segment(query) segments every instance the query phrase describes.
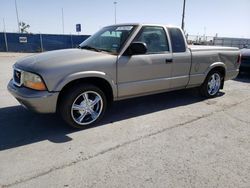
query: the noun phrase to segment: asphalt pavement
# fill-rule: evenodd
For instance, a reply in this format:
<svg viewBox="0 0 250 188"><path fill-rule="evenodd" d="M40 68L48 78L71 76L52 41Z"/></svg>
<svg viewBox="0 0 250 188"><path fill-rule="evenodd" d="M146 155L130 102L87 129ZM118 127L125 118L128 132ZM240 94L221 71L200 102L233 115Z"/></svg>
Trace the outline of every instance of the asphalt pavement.
<svg viewBox="0 0 250 188"><path fill-rule="evenodd" d="M244 74L234 80L226 82L224 88L216 98L207 100L200 97L195 89L177 91L117 102L108 110L104 118L98 126L83 130L76 130L69 127L56 115L42 115L33 113L26 110L8 93L6 86L12 75L12 65L16 60L29 54L7 53L0 53L0 187L104 187L208 187L250 187L250 74Z"/></svg>

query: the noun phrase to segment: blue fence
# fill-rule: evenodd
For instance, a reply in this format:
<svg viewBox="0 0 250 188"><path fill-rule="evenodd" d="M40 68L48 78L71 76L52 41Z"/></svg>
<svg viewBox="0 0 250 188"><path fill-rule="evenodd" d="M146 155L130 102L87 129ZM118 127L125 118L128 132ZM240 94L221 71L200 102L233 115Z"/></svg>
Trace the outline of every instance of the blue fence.
<svg viewBox="0 0 250 188"><path fill-rule="evenodd" d="M9 51L10 52L38 52L54 50L58 49L73 48L77 47L78 45L89 37L89 35L65 35L43 34L32 34L10 33L6 33L0 32L0 51L3 52Z"/></svg>

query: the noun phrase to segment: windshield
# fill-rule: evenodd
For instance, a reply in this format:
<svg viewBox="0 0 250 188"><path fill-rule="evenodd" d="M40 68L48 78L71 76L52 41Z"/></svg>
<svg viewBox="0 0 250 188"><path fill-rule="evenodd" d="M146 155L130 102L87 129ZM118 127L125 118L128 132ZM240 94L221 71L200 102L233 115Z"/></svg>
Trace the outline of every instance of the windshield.
<svg viewBox="0 0 250 188"><path fill-rule="evenodd" d="M129 25L125 25L121 26L113 26L105 27L90 37L85 41L81 43L79 47L83 49L85 49L97 51L103 51L118 54L125 42L134 30L135 26Z"/></svg>

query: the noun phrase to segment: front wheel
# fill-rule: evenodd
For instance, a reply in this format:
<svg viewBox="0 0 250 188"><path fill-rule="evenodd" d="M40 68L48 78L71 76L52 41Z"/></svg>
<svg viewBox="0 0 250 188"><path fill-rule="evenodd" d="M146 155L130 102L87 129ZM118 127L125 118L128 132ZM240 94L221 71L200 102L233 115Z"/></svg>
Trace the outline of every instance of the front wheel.
<svg viewBox="0 0 250 188"><path fill-rule="evenodd" d="M218 94L221 87L223 81L223 77L222 77L220 72L215 70L209 73L206 79L200 88L200 91L203 96L210 98L214 97Z"/></svg>
<svg viewBox="0 0 250 188"><path fill-rule="evenodd" d="M102 90L101 90L97 87L93 85L86 84L82 84L72 88L69 90L63 95L59 105L59 110L62 117L69 125L74 127L77 128L84 128L92 126L103 117L104 113L106 109L107 103L106 97Z"/></svg>

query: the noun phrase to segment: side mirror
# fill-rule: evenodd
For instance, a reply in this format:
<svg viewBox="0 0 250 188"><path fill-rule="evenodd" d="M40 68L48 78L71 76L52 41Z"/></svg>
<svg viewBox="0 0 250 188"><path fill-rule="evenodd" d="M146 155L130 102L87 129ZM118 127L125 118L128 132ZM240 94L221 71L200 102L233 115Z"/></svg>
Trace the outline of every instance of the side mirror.
<svg viewBox="0 0 250 188"><path fill-rule="evenodd" d="M147 50L147 46L146 43L140 42L133 42L133 44L132 42L128 48L125 53L127 55L131 55L129 56L134 55L146 54Z"/></svg>

